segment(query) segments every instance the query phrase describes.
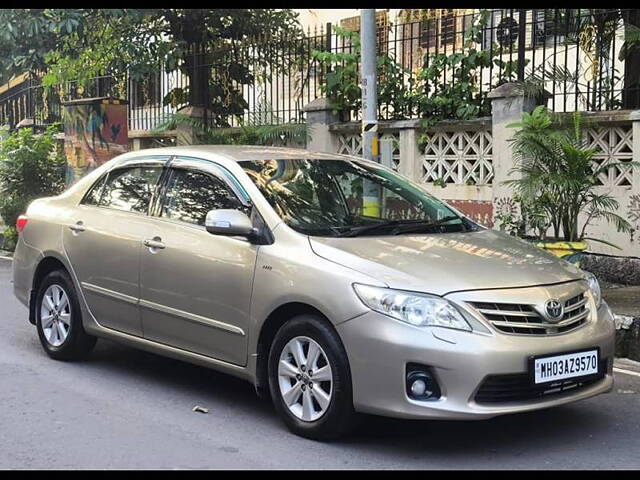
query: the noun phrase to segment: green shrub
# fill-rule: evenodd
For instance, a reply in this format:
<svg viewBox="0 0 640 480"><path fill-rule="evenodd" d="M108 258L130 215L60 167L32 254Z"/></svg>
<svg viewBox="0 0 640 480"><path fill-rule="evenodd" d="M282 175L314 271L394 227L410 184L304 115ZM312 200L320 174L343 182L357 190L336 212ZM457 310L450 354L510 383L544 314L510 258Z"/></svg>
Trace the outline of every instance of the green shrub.
<svg viewBox="0 0 640 480"><path fill-rule="evenodd" d="M18 216L25 212L30 202L37 198L56 195L65 189L65 179L66 159L59 143L54 137L58 130L58 125L52 125L44 133L36 134L30 129L22 129L12 133L0 143L0 215L8 227L14 226Z"/></svg>
<svg viewBox="0 0 640 480"><path fill-rule="evenodd" d="M490 102L487 95L490 90L484 81L481 85L480 72L492 67L490 85L499 85L517 80L517 60L503 60L506 51L495 41L490 49L481 48L484 33L491 18L489 10L483 9L473 16L471 26L464 32L463 47L457 52L427 52L423 57L423 66L415 71L405 68L395 60L400 58L400 53L379 55L377 61L378 101L383 115L389 119L412 118L418 111L422 119L421 126L426 130L443 120L467 120L490 114ZM350 46L349 50L340 52L312 50L312 57L328 70L325 81L320 86L334 113L341 113L345 122L350 119L351 113L361 110L361 85L360 72L361 50L359 34L334 25L334 32ZM423 146L428 137L422 134L420 142Z"/></svg>
<svg viewBox="0 0 640 480"><path fill-rule="evenodd" d="M4 230L3 235L3 240L2 249L10 251L14 251L17 243L18 235L16 228L11 225Z"/></svg>

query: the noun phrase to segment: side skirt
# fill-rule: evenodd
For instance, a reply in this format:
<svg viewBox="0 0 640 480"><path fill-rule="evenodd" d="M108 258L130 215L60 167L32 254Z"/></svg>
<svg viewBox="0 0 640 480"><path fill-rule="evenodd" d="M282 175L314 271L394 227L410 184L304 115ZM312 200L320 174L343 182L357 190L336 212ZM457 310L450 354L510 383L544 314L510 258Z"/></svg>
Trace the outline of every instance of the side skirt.
<svg viewBox="0 0 640 480"><path fill-rule="evenodd" d="M256 382L254 376L247 368L181 349L111 329L101 326L94 321L90 322L84 322L87 333L100 337L112 340L149 352L202 366L243 379L253 384ZM88 314L85 310L84 315Z"/></svg>

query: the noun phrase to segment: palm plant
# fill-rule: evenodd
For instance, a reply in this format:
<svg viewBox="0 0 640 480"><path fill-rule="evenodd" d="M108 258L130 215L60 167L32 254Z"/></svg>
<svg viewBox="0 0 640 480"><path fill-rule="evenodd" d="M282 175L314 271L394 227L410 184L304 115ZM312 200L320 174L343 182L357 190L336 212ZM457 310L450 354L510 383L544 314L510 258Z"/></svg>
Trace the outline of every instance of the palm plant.
<svg viewBox="0 0 640 480"><path fill-rule="evenodd" d="M585 240L599 241L615 247L616 246L602 240L585 236L587 227L596 219L603 219L613 224L618 231L629 232L632 227L627 221L615 212L619 206L618 201L611 195L597 190L599 176L606 173L610 168L624 169L636 166L638 162L613 162L598 164L592 160L596 150L588 147L584 133L584 120L579 112L574 113L571 124L558 126L551 113L543 106L539 106L530 114L525 112L521 121L508 126L519 129L511 140L516 164L511 171L515 178L504 183L512 186L519 197L529 205L533 205L547 220L546 224L538 218L539 225L550 225L553 230L555 240L574 242Z"/></svg>

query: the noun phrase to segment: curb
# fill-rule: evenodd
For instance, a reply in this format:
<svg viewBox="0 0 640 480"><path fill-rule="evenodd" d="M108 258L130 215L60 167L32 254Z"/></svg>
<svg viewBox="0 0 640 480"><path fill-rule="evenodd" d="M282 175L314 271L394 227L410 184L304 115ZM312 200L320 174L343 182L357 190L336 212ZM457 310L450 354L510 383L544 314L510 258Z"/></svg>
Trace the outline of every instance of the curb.
<svg viewBox="0 0 640 480"><path fill-rule="evenodd" d="M625 373L636 374L634 375L640 376L640 362L632 360L628 358L614 358L614 370L619 370Z"/></svg>
<svg viewBox="0 0 640 480"><path fill-rule="evenodd" d="M640 373L633 371L628 370L616 367L614 367L613 370L616 373L620 373L628 375L640 377Z"/></svg>

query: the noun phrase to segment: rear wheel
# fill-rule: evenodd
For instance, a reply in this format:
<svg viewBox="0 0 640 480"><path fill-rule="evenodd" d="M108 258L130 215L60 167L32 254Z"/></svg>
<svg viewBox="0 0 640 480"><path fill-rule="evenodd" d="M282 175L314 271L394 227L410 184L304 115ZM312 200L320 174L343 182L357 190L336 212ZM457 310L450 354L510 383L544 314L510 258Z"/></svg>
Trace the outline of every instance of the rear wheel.
<svg viewBox="0 0 640 480"><path fill-rule="evenodd" d="M77 360L86 357L92 350L96 342L96 337L90 336L84 331L79 303L75 289L69 275L64 270L58 270L48 274L40 284L36 298L36 325L41 344L48 355L54 359L63 360Z"/></svg>
<svg viewBox="0 0 640 480"><path fill-rule="evenodd" d="M353 407L350 372L346 353L337 335L320 316L302 315L292 319L282 326L276 334L270 350L268 367L270 392L275 408L290 430L299 435L309 438L325 440L336 438L348 432L354 425L356 417Z"/></svg>

